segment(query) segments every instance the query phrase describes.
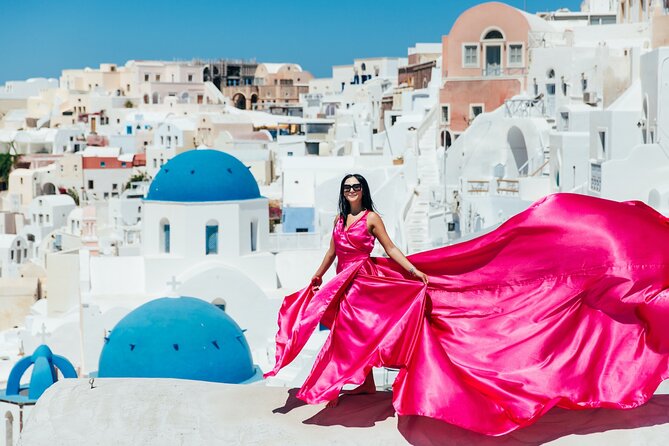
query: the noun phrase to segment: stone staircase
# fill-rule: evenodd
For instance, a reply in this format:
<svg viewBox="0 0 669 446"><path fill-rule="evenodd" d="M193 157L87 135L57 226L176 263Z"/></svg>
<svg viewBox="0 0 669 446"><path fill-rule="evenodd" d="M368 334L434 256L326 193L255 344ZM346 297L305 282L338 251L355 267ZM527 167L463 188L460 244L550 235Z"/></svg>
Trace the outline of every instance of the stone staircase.
<svg viewBox="0 0 669 446"><path fill-rule="evenodd" d="M417 169L418 183L415 189L415 196L406 217L405 224L407 240L408 254L431 249L432 245L429 232L429 218L430 202L434 200L432 192L440 187L437 154L437 137L439 121L438 107L435 107L426 115L417 132L417 146L415 150L417 157Z"/></svg>

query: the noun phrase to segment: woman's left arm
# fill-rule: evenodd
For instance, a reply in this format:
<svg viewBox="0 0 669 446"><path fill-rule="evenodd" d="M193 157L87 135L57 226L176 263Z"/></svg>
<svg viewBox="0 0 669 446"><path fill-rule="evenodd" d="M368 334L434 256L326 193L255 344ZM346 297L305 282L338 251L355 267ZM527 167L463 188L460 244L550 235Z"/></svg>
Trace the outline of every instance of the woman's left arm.
<svg viewBox="0 0 669 446"><path fill-rule="evenodd" d="M414 267L411 263L404 255L394 244L388 235L383 222L379 215L374 212L370 212L367 217L367 221L370 231L378 240L384 249L388 256L396 262L407 271L421 280L426 284L428 283L428 276Z"/></svg>

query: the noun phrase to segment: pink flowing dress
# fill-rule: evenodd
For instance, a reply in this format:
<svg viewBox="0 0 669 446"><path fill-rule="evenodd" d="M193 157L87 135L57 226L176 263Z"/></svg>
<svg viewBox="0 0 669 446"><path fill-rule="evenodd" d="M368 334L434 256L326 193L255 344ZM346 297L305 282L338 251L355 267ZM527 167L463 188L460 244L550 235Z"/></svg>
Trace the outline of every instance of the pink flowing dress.
<svg viewBox="0 0 669 446"><path fill-rule="evenodd" d="M366 229L366 215L345 229L339 220L333 232L337 258L337 275L314 294L310 286L285 298L279 316L279 330L276 337L276 367L266 375L273 375L295 358L320 321L332 329L297 397L315 405L335 398L344 384L361 384L372 367L391 366L401 370L393 385L393 405L398 415L423 415L489 435L501 435L530 424L553 407L580 409L600 407L631 409L646 402L669 372L669 220L641 202L615 202L581 195L555 194L537 202L490 233L473 240L408 256L409 260L431 278L428 286L414 279L391 259L369 257L375 240Z"/></svg>

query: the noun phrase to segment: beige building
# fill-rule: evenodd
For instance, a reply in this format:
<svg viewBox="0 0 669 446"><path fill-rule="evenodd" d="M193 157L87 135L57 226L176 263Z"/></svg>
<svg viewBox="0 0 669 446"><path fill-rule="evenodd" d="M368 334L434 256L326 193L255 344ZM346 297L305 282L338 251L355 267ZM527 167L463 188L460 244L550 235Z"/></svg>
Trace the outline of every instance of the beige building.
<svg viewBox="0 0 669 446"><path fill-rule="evenodd" d="M253 85L222 86L221 90L225 96L232 98L232 102L235 107L241 109L267 110L298 105L300 93L309 93L309 82L313 77L308 71L304 71L300 65L289 63L261 63L257 67L253 81Z"/></svg>

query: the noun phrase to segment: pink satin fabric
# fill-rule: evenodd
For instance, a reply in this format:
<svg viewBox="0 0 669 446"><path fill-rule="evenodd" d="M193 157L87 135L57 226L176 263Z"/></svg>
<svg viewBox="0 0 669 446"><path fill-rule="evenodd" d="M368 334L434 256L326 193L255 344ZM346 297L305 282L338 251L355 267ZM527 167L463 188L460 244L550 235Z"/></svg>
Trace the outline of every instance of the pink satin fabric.
<svg viewBox="0 0 669 446"><path fill-rule="evenodd" d="M344 384L361 384L372 367L393 366L402 369L393 386L393 406L399 415L423 415L489 435L501 435L530 424L554 406L572 409L603 407L629 409L647 402L661 381L669 376L669 221L642 202L616 202L579 195L556 194L539 201L495 230L474 240L409 256L412 263L431 277L428 287L411 277L390 259L369 257L375 239L366 230L365 217L345 229L340 221L333 232L338 261L337 275L314 294L309 287L286 297L279 314L275 368L265 376L273 375L295 358L321 319L332 329L297 397L311 404L321 403L335 398Z"/></svg>

